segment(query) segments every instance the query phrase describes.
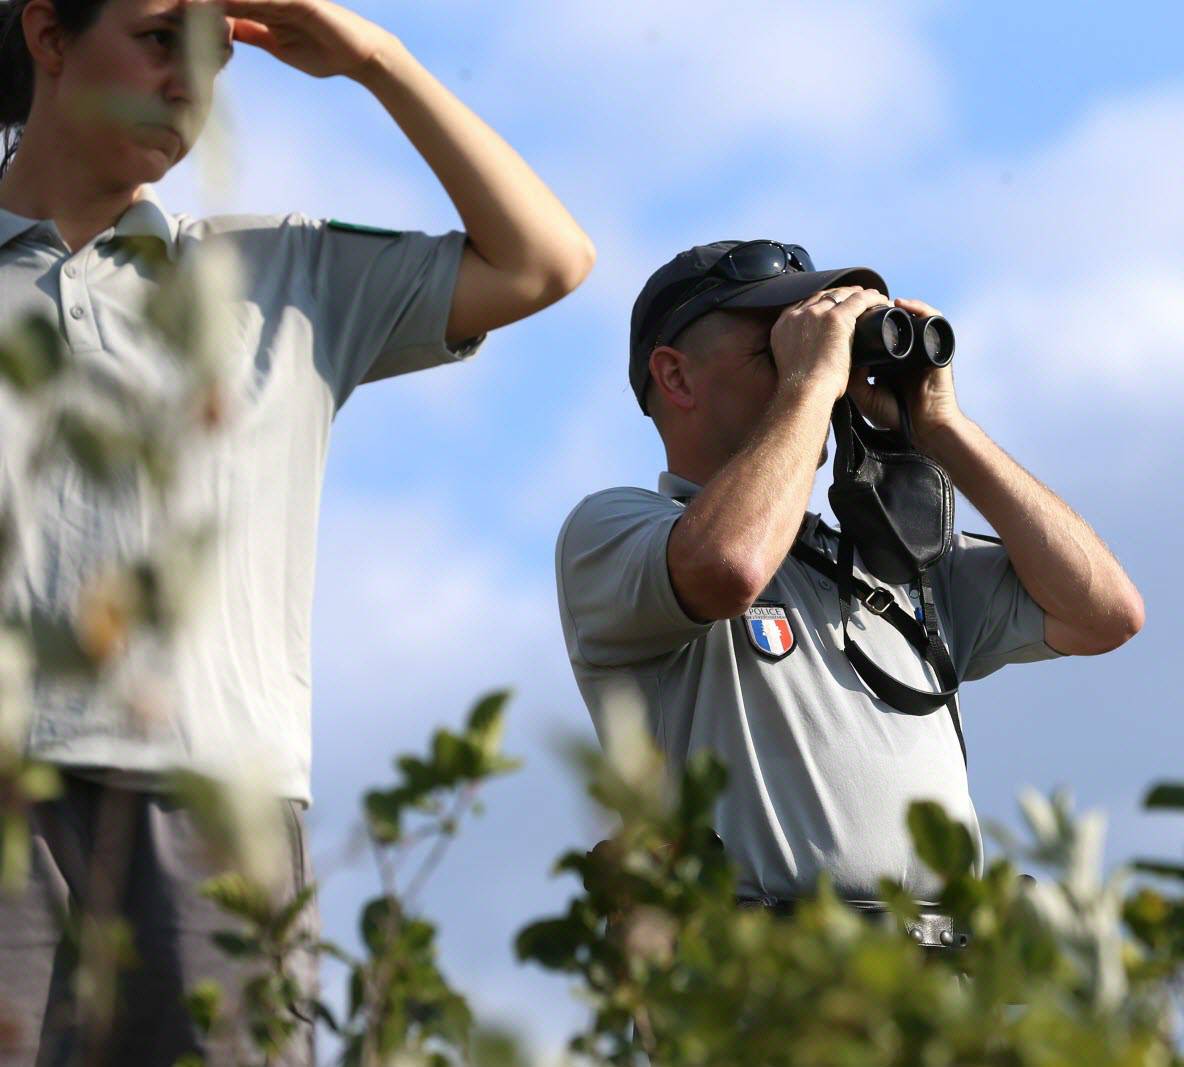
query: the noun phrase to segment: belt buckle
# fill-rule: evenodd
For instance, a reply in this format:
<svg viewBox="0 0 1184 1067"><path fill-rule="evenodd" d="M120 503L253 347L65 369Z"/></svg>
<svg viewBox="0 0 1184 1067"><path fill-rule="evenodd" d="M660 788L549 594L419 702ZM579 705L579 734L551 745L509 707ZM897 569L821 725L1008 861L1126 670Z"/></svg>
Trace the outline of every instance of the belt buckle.
<svg viewBox="0 0 1184 1067"><path fill-rule="evenodd" d="M895 601L893 595L888 589L881 587L876 587L862 599L866 608L876 615L883 615Z"/></svg>
<svg viewBox="0 0 1184 1067"><path fill-rule="evenodd" d="M928 912L923 909L919 919L905 924L908 935L919 945L928 949L966 949L970 940L969 932L959 927L950 916L933 912Z"/></svg>

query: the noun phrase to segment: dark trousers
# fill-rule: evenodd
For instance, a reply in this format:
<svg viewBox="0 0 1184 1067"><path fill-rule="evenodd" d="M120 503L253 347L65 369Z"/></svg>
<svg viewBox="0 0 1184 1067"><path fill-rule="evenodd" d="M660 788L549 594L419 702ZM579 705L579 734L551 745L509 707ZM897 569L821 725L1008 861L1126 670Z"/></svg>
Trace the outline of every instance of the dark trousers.
<svg viewBox="0 0 1184 1067"><path fill-rule="evenodd" d="M222 985L226 1004L233 1009L247 970L210 941L213 931L235 929L236 921L197 893L197 886L217 872L189 812L164 795L111 787L73 776L65 776L63 795L33 809L30 873L27 887L15 896L0 890L0 1067L54 1067L104 1065L127 1067L170 1067L186 1051L205 1055L211 1065L251 1060L243 1027L215 1039L205 1039L191 1020L183 999L200 980L211 979ZM63 935L66 923L76 925L87 914L101 918L121 918L130 926L137 962L107 988L89 988L75 966L74 940ZM312 878L300 804L279 800L288 834L287 895L299 892ZM287 1054L270 1062L298 1067L315 1064L312 1023L301 1017ZM79 1006L111 994L114 998L114 1022L106 1029ZM317 961L307 954L291 968L304 989L314 991ZM318 921L312 904L306 921L314 930Z"/></svg>

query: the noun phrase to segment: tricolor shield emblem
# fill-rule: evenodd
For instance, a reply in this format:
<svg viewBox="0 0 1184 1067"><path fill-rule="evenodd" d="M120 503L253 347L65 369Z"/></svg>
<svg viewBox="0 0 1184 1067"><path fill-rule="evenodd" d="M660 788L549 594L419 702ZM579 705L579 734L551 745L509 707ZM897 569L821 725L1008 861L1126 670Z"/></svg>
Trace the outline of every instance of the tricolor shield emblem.
<svg viewBox="0 0 1184 1067"><path fill-rule="evenodd" d="M743 619L749 641L756 651L767 658L778 660L783 658L793 651L796 645L795 638L786 609L781 604L758 603L749 608L745 613Z"/></svg>

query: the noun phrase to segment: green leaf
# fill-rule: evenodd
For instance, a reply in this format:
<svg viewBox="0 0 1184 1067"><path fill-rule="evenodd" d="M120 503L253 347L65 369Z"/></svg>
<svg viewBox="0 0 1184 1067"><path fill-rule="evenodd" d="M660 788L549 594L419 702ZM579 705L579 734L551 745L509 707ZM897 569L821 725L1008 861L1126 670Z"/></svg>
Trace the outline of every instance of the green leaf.
<svg viewBox="0 0 1184 1067"><path fill-rule="evenodd" d="M28 762L19 777L19 788L22 795L29 800L36 802L52 799L60 795L62 787L60 774L56 767L45 763Z"/></svg>
<svg viewBox="0 0 1184 1067"><path fill-rule="evenodd" d="M212 980L202 980L190 991L186 998L186 1005L190 1016L203 1034L209 1034L215 1024L222 1005L222 990L220 985Z"/></svg>
<svg viewBox="0 0 1184 1067"><path fill-rule="evenodd" d="M1146 873L1167 877L1184 879L1184 865L1144 859L1135 860L1133 865L1136 870Z"/></svg>
<svg viewBox="0 0 1184 1067"><path fill-rule="evenodd" d="M524 1067L527 1061L516 1036L510 1031L498 1028L481 1027L474 1032L471 1039L469 1060L473 1067Z"/></svg>
<svg viewBox="0 0 1184 1067"><path fill-rule="evenodd" d="M29 393L43 386L60 373L65 363L65 349L61 336L49 320L41 316L28 316L6 338L0 339L0 377L10 386L20 392Z"/></svg>
<svg viewBox="0 0 1184 1067"><path fill-rule="evenodd" d="M908 807L907 824L919 854L923 861L938 874L950 879L971 871L975 857L974 843L967 827L950 817L940 805L933 801L915 801Z"/></svg>
<svg viewBox="0 0 1184 1067"><path fill-rule="evenodd" d="M400 925L404 921L402 909L395 897L385 896L370 901L364 908L360 918L360 928L363 941L373 955L380 955L385 951L393 935L397 936Z"/></svg>
<svg viewBox="0 0 1184 1067"><path fill-rule="evenodd" d="M404 803L398 791L386 791L372 790L365 794L364 806L371 835L378 841L385 844L394 844L402 839L401 819Z"/></svg>
<svg viewBox="0 0 1184 1067"><path fill-rule="evenodd" d="M262 955L261 944L258 939L230 931L218 931L211 935L212 941L226 954L234 958L244 958Z"/></svg>
<svg viewBox="0 0 1184 1067"><path fill-rule="evenodd" d="M505 708L512 696L512 691L507 689L489 693L480 699L471 710L467 723L467 732L482 736L499 731L503 722Z"/></svg>
<svg viewBox="0 0 1184 1067"><path fill-rule="evenodd" d="M880 898L894 915L901 920L916 921L919 917L919 910L916 900L897 882L885 878L880 880L879 887Z"/></svg>
<svg viewBox="0 0 1184 1067"><path fill-rule="evenodd" d="M512 693L508 689L487 694L473 708L467 722L466 733L476 746L486 761L491 760L499 754L504 731L504 712Z"/></svg>
<svg viewBox="0 0 1184 1067"><path fill-rule="evenodd" d="M328 1006L321 999L313 998L308 1001L308 1006L314 1018L318 1020L335 1033L341 1034L341 1026Z"/></svg>
<svg viewBox="0 0 1184 1067"><path fill-rule="evenodd" d="M356 962L350 954L333 941L322 940L315 943L312 950L319 955L328 956L346 965L353 966Z"/></svg>
<svg viewBox="0 0 1184 1067"><path fill-rule="evenodd" d="M205 881L199 890L202 895L218 904L223 910L263 926L268 925L272 920L274 911L270 897L265 889L236 872L228 872Z"/></svg>
<svg viewBox="0 0 1184 1067"><path fill-rule="evenodd" d="M25 887L28 874L31 845L29 822L24 811L0 812L0 890L16 893Z"/></svg>
<svg viewBox="0 0 1184 1067"><path fill-rule="evenodd" d="M1184 783L1159 783L1150 790L1144 800L1144 807L1149 808L1161 808L1184 809Z"/></svg>
<svg viewBox="0 0 1184 1067"><path fill-rule="evenodd" d="M520 931L515 940L515 952L520 961L533 961L548 969L575 971L579 969L578 953L588 942L588 931L586 925L577 918L571 915L564 918L538 921L527 926Z"/></svg>
<svg viewBox="0 0 1184 1067"><path fill-rule="evenodd" d="M289 933L294 923L299 919L315 896L317 891L316 883L305 886L291 901L284 905L271 924L271 936L278 942L283 942Z"/></svg>
<svg viewBox="0 0 1184 1067"><path fill-rule="evenodd" d="M102 484L110 484L128 472L147 452L147 444L142 436L129 430L126 426L103 420L76 410L62 412L54 435L66 452L91 479Z"/></svg>

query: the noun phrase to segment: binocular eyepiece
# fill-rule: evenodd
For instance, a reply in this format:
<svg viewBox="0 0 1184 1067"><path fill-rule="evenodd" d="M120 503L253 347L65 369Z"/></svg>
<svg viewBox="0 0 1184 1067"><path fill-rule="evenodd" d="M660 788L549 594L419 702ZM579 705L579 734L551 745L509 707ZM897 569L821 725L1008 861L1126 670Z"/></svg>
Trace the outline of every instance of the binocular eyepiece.
<svg viewBox="0 0 1184 1067"><path fill-rule="evenodd" d="M869 309L859 316L855 328L852 356L852 366L873 368L877 378L914 375L932 367L944 367L950 363L954 355L955 341L953 329L945 317L914 315L899 307L882 306Z"/></svg>

